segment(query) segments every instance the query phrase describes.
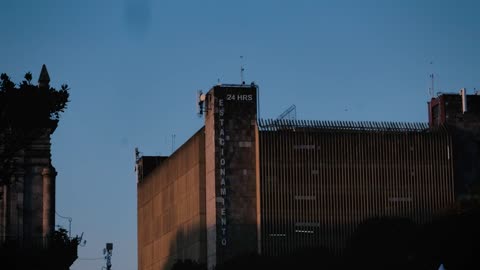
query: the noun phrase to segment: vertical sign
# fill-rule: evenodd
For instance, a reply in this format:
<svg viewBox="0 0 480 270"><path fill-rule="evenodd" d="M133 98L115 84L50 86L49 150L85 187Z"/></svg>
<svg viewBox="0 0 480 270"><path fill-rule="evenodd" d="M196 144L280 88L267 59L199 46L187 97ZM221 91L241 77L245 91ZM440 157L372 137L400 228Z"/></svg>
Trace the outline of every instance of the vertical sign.
<svg viewBox="0 0 480 270"><path fill-rule="evenodd" d="M212 88L207 94L207 101L208 107L205 114L205 195L206 205L205 216L207 233L206 237L207 253L207 265L210 270L227 260L242 254L256 252L257 243L256 160L255 144L256 140L256 135L255 131L257 107L256 98L257 89L255 85L220 85Z"/></svg>
<svg viewBox="0 0 480 270"><path fill-rule="evenodd" d="M215 130L215 161L216 231L216 250L217 262L220 263L239 254L255 251L250 249L256 248L256 196L255 189L256 185L255 164L255 135L256 113L256 86L218 86L214 88L215 120L214 126Z"/></svg>

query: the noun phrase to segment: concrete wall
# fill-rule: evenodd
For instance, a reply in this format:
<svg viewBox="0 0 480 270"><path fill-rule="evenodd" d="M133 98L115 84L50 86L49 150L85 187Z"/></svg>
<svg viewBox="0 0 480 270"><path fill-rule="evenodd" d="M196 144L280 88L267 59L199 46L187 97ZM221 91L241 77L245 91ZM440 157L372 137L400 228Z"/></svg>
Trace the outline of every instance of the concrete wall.
<svg viewBox="0 0 480 270"><path fill-rule="evenodd" d="M450 207L454 202L454 176L452 152L452 139L445 129L409 132L403 131L391 131L379 129L375 131L352 131L350 127L339 130L324 128L288 128L260 132L259 137L260 151L261 203L262 253L266 255L281 255L302 247L321 246L340 251L344 248L346 241L357 225L369 218L381 216L407 217L419 223L427 222L438 212Z"/></svg>
<svg viewBox="0 0 480 270"><path fill-rule="evenodd" d="M162 160L160 164L148 174L137 184L138 200L137 206L138 216L138 270L163 269L169 269L177 259L190 259L206 264L205 202L205 169L204 130L203 128L191 138L167 159Z"/></svg>

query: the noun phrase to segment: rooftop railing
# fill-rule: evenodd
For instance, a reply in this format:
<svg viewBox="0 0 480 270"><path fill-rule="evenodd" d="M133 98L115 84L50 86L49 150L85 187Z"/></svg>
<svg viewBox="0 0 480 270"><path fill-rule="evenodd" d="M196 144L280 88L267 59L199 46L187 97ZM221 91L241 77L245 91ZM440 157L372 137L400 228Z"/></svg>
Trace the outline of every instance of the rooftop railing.
<svg viewBox="0 0 480 270"><path fill-rule="evenodd" d="M383 122L361 121L357 122L353 121L330 121L308 120L271 119L258 119L258 126L260 131L269 131L292 130L318 129L329 130L354 131L392 132L421 132L428 131L429 129L428 123L391 122Z"/></svg>

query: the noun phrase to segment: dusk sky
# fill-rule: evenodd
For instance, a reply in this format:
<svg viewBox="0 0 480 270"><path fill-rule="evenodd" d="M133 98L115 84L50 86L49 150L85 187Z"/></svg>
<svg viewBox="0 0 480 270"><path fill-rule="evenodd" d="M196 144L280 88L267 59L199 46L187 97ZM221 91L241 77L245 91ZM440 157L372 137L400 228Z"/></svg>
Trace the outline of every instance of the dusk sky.
<svg viewBox="0 0 480 270"><path fill-rule="evenodd" d="M31 71L36 82L43 63L47 66L53 88L65 83L71 88L71 100L52 139L52 161L57 170L56 209L59 215L72 217L72 235L83 234L87 244L79 249L79 257L71 270L101 269L105 264L102 251L108 241L113 243L112 270L137 270L137 236L136 183L134 153L135 146L145 155L170 155L172 147L177 148L203 126L203 119L196 115L196 90L206 91L218 83L240 83L240 65L245 67L244 79L248 83L254 81L260 88L260 113L262 118L275 118L294 103L297 108L297 119L316 120L427 122L429 74L435 73L435 92L457 92L464 86L469 94L480 88L480 1L407 0L389 1L301 1L274 1L142 0L90 1L46 0L40 1L0 0L0 73L8 73L15 82L20 82L26 72ZM68 222L57 215L55 223L68 229Z"/></svg>

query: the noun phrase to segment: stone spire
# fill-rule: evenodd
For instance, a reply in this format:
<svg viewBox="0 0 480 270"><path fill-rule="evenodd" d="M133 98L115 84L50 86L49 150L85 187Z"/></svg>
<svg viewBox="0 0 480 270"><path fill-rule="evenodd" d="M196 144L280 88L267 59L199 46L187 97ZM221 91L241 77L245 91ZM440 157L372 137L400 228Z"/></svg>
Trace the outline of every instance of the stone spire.
<svg viewBox="0 0 480 270"><path fill-rule="evenodd" d="M38 81L38 84L40 88L45 87L49 87L50 78L45 64L43 64Z"/></svg>

